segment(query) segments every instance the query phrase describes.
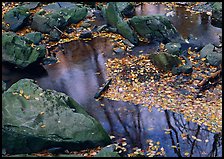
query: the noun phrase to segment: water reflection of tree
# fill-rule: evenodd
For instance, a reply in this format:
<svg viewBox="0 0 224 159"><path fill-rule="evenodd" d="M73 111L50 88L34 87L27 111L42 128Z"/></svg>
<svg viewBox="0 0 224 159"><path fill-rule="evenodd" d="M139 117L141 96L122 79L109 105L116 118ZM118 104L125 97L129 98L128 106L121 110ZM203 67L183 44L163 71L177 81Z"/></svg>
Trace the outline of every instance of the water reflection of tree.
<svg viewBox="0 0 224 159"><path fill-rule="evenodd" d="M170 139L171 137L172 144L177 146L177 149L174 149L174 152L180 157L182 156L183 152L182 153L180 147L184 146L184 140L180 139L181 138L181 134L186 133L187 135L186 141L188 145L189 147L190 145L189 154L190 158L191 157L196 153L202 157L202 156L207 157L215 157L219 155L218 153L218 149L221 145L220 146L221 139L220 134L215 134L211 132L210 132L201 126L191 122L186 121L183 117L183 115L170 112L169 113L166 109L165 111L165 115L167 120L168 127L172 130L170 134ZM211 134L214 135L213 138L213 143L211 148L208 144L203 143L205 142L203 141L199 142L195 139L192 139L192 136L194 136L198 139L208 139L212 140ZM207 154L202 154L206 152L210 152Z"/></svg>

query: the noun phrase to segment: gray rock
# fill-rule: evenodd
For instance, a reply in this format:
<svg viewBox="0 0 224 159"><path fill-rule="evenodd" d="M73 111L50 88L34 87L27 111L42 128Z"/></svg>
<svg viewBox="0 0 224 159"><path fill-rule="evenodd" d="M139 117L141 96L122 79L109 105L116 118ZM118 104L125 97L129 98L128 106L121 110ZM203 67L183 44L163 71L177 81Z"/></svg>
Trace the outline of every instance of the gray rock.
<svg viewBox="0 0 224 159"><path fill-rule="evenodd" d="M29 10L26 8L21 6L17 6L19 7L16 7L10 10L4 15L3 20L3 21L6 25L3 27L7 30L13 31L15 32L19 30L21 28L25 26L28 19L30 15Z"/></svg>
<svg viewBox="0 0 224 159"><path fill-rule="evenodd" d="M222 53L221 53L212 52L208 53L207 57L207 61L210 65L215 66L220 66L218 65L222 64Z"/></svg>
<svg viewBox="0 0 224 159"><path fill-rule="evenodd" d="M213 52L214 48L214 47L215 46L210 43L208 44L202 48L202 50L200 52L200 56L201 58L205 58L208 54L208 53Z"/></svg>
<svg viewBox="0 0 224 159"><path fill-rule="evenodd" d="M25 68L26 67L30 64L34 62L39 58L41 58L45 56L46 50L45 46L41 45L40 45L33 47L32 46L32 41L31 41L25 37L19 36L17 34L10 32L6 32L2 34L2 60L16 65L21 68Z"/></svg>
<svg viewBox="0 0 224 159"><path fill-rule="evenodd" d="M167 17L162 15L152 15L148 16L135 16L129 20L131 25L139 35L152 41L157 41L165 43L172 42L178 42L182 40L183 40L179 33L178 33L176 29L171 23Z"/></svg>
<svg viewBox="0 0 224 159"><path fill-rule="evenodd" d="M168 53L175 55L180 55L181 45L180 43L168 43L165 45L165 49L166 48Z"/></svg>
<svg viewBox="0 0 224 159"><path fill-rule="evenodd" d="M70 97L62 93L51 90L44 90L35 84L33 80L23 79L12 85L7 91L2 94L2 147L5 148L7 153L11 154L30 153L37 152L54 147L59 147L70 150L78 150L108 145L111 141L109 137L99 122L92 117L77 103Z"/></svg>
<svg viewBox="0 0 224 159"><path fill-rule="evenodd" d="M25 35L25 37L26 37L30 40L35 44L38 45L39 43L44 37L42 34L43 33L37 32L32 32Z"/></svg>
<svg viewBox="0 0 224 159"><path fill-rule="evenodd" d="M109 145L105 147L99 152L93 157L121 157L116 151L115 153L115 148L116 146L112 144L110 145Z"/></svg>
<svg viewBox="0 0 224 159"><path fill-rule="evenodd" d="M156 53L150 54L151 59L155 66L164 71L168 71L172 69L174 67L181 63L180 58L179 60L178 56L169 54L170 53L161 52L160 53Z"/></svg>

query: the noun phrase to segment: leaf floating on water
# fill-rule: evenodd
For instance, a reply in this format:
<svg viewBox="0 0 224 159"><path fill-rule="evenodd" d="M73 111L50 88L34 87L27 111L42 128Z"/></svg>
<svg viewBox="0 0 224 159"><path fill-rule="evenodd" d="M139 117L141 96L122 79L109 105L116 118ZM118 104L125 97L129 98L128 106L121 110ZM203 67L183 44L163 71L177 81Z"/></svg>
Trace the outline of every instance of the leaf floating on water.
<svg viewBox="0 0 224 159"><path fill-rule="evenodd" d="M189 155L189 152L185 152L184 155L187 156Z"/></svg>
<svg viewBox="0 0 224 159"><path fill-rule="evenodd" d="M196 141L197 141L201 142L202 140L197 138Z"/></svg>
<svg viewBox="0 0 224 159"><path fill-rule="evenodd" d="M173 145L172 144L171 148L177 148L177 146Z"/></svg>
<svg viewBox="0 0 224 159"><path fill-rule="evenodd" d="M198 139L194 136L191 137L195 140Z"/></svg>

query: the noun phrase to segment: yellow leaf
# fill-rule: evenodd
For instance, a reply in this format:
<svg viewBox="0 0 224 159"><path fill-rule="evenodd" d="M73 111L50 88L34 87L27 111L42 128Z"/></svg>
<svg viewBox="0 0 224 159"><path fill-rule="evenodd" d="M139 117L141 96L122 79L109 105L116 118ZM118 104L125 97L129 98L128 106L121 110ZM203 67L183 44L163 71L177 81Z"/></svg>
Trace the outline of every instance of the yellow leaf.
<svg viewBox="0 0 224 159"><path fill-rule="evenodd" d="M20 90L20 94L23 94L23 90Z"/></svg>
<svg viewBox="0 0 224 159"><path fill-rule="evenodd" d="M189 155L189 152L185 152L184 155L187 156Z"/></svg>

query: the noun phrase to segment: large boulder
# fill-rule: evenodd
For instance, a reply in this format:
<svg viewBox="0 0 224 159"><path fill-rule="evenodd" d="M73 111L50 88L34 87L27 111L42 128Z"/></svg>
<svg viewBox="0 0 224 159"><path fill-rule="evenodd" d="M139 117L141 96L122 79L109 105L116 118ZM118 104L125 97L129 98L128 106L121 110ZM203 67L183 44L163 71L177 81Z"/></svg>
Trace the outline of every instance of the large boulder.
<svg viewBox="0 0 224 159"><path fill-rule="evenodd" d="M150 58L151 58L154 65L160 69L164 71L168 71L172 69L174 67L178 66L181 62L179 58L177 57L179 56L168 54L170 53L162 52L158 52L160 53L156 53L150 54Z"/></svg>
<svg viewBox="0 0 224 159"><path fill-rule="evenodd" d="M10 154L31 153L55 147L60 147L65 150L78 150L100 146L105 146L109 144L111 140L99 122L89 115L87 113L81 106L70 97L62 93L51 90L44 90L34 83L34 81L29 79L23 79L12 85L7 91L2 94L2 147Z"/></svg>
<svg viewBox="0 0 224 159"><path fill-rule="evenodd" d="M213 3L211 7L212 7L212 15L211 20L212 18L211 24L217 27L222 28L222 2L216 2L214 3Z"/></svg>
<svg viewBox="0 0 224 159"><path fill-rule="evenodd" d="M36 61L37 61L38 58L41 58L45 56L46 50L45 46L41 45L36 46L32 46L32 41L31 41L25 37L19 36L17 34L10 32L6 32L2 34L2 61L5 61L16 65L21 68L25 68L26 67L30 64Z"/></svg>
<svg viewBox="0 0 224 159"><path fill-rule="evenodd" d="M160 15L151 15L149 16L134 16L134 17L130 19L130 24L135 30L139 35L152 41L157 41L165 43L172 42L180 42L182 39L180 35L172 24L166 16Z"/></svg>
<svg viewBox="0 0 224 159"><path fill-rule="evenodd" d="M138 38L134 31L132 30L126 21L121 21L121 22L117 24L118 33L119 33L124 37L130 41L131 43L136 44L138 43Z"/></svg>
<svg viewBox="0 0 224 159"><path fill-rule="evenodd" d="M118 32L119 33L124 37L128 39L131 43L136 44L138 43L138 39L137 36L126 21L124 21L122 15L117 6L116 2L109 2L105 8L103 9L102 10L104 17L109 25L113 27L117 28Z"/></svg>
<svg viewBox="0 0 224 159"><path fill-rule="evenodd" d="M68 5L71 3L67 2L67 3L58 2L49 5L43 8L44 9L38 12L33 16L33 20L31 26L32 29L39 31L43 33L51 33L52 36L53 34L53 39L59 39L60 37L60 32L56 34L56 32L52 30L59 28L57 29L63 30L65 27L66 26L70 24L75 24L82 20L86 17L87 13L87 8L85 7L80 7L74 4Z"/></svg>
<svg viewBox="0 0 224 159"><path fill-rule="evenodd" d="M15 31L15 32L19 30L21 28L25 26L28 19L30 15L29 10L26 8L22 6L17 6L19 7L16 7L10 10L4 15L3 20L3 21L5 25L3 26L6 30Z"/></svg>

